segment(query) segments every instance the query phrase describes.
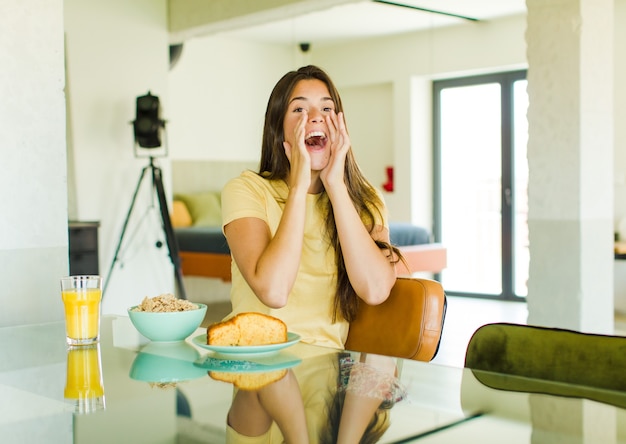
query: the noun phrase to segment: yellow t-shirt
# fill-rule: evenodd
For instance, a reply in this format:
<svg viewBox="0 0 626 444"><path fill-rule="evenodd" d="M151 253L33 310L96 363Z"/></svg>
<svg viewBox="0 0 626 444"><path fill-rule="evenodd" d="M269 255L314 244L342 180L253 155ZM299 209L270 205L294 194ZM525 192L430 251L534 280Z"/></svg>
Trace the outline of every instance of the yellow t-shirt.
<svg viewBox="0 0 626 444"><path fill-rule="evenodd" d="M302 255L297 277L285 307L278 309L269 308L258 299L241 274L234 260L231 264L232 283L231 298L233 310L229 317L242 312L252 311L272 315L284 321L289 331L300 335L303 342L342 349L347 335L348 323L340 317L336 322L332 322L333 305L336 288L337 268L333 249L325 234L324 215L317 205L318 195L307 196L307 214ZM222 191L222 220L223 226L236 219L247 217L259 218L266 222L273 237L279 225L288 193L287 185L282 181L271 181L263 178L251 171L247 171L228 182Z"/></svg>

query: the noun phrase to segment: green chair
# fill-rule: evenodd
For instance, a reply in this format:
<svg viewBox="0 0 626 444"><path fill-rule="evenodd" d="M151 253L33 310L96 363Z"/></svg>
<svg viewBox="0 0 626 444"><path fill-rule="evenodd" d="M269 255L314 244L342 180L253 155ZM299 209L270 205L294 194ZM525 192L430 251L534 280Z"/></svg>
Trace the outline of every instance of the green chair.
<svg viewBox="0 0 626 444"><path fill-rule="evenodd" d="M497 389L573 397L590 399L626 408L626 337L583 333L570 330L504 323L495 323L482 326L475 332L468 343L464 366L472 370L475 376L482 384Z"/></svg>

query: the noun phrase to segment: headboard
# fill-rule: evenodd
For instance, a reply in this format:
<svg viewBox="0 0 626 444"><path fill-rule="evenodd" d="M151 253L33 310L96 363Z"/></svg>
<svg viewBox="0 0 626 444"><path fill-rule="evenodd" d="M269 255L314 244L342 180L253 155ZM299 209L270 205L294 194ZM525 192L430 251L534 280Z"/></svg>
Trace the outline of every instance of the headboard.
<svg viewBox="0 0 626 444"><path fill-rule="evenodd" d="M179 193L194 193L210 191L220 191L228 180L239 175L243 171L249 169L256 171L258 170L258 161L237 161L183 160L171 160L172 174L172 190L174 194Z"/></svg>

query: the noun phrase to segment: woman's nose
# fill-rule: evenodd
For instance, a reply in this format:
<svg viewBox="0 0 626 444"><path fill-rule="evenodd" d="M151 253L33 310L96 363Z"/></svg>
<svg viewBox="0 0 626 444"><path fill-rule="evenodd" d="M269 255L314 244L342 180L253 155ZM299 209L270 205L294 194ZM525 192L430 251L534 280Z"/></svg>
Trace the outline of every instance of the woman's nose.
<svg viewBox="0 0 626 444"><path fill-rule="evenodd" d="M310 111L309 112L309 121L315 123L323 122L324 121L324 117L323 113L317 110L312 110Z"/></svg>

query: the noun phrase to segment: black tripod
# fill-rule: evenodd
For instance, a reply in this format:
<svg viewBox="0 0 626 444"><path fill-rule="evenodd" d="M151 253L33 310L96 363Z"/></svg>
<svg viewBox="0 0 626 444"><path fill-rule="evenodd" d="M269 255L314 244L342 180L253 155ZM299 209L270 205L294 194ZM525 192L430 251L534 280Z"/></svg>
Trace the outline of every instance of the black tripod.
<svg viewBox="0 0 626 444"><path fill-rule="evenodd" d="M125 220L117 247L107 277L103 290L103 298L106 291L107 285L110 280L124 237L131 214L146 171L150 168L152 176L152 188L156 193L158 198L162 225L165 235L170 258L174 267L176 281L178 289L178 297L181 299L186 299L186 295L182 275L178 246L177 242L175 238L168 209L162 178L162 171L154 162L154 158L150 157L150 163L143 168L136 188Z"/></svg>

